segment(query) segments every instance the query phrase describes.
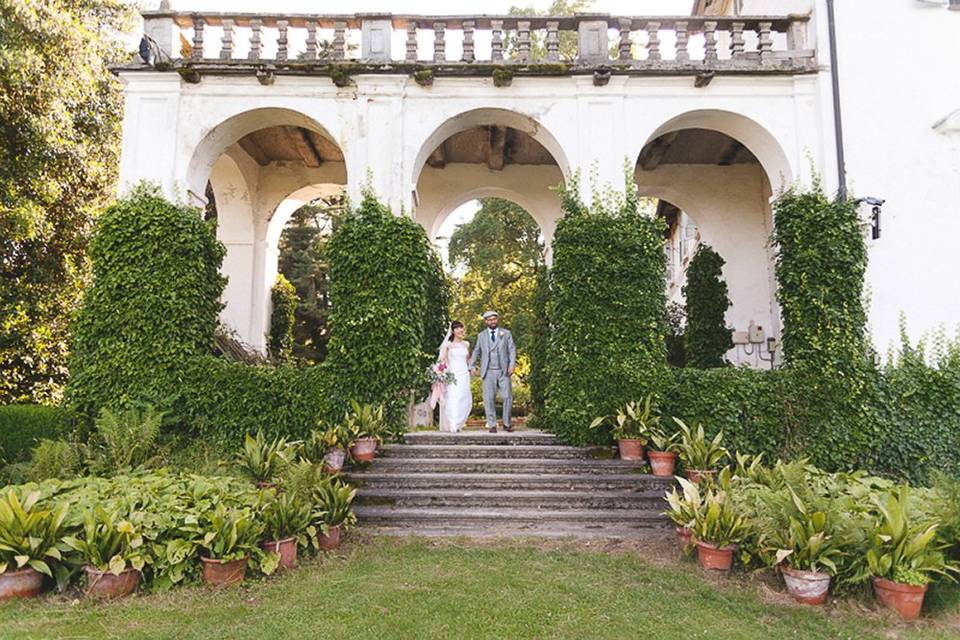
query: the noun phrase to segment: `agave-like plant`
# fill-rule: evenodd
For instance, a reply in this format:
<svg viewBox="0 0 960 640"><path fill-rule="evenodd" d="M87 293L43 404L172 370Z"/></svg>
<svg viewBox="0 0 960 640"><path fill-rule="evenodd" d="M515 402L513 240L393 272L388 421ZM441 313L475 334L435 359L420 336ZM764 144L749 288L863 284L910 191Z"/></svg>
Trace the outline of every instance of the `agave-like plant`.
<svg viewBox="0 0 960 640"><path fill-rule="evenodd" d="M905 584L920 585L928 583L933 575L951 578L950 572L957 572L957 567L944 556L945 545L937 540L938 522L912 523L908 509L909 489L906 485L891 490L885 497L871 496L879 518L869 540L869 548L866 554L866 567L870 575Z"/></svg>
<svg viewBox="0 0 960 640"><path fill-rule="evenodd" d="M292 537L300 539L311 525L313 513L312 504L296 493L283 492L279 494L266 505L261 515L265 526L264 534L267 540L277 541Z"/></svg>
<svg viewBox="0 0 960 640"><path fill-rule="evenodd" d="M333 431L329 432L332 447L343 443L342 438L354 441L360 438L375 438L380 441L387 430L385 415L385 409L383 405L361 404L355 401L351 401L352 410L346 414L342 427L346 429L348 436L339 431Z"/></svg>
<svg viewBox="0 0 960 640"><path fill-rule="evenodd" d="M761 546L770 564L779 564L786 560L793 569L827 573L835 576L838 571L837 563L844 555L843 544L832 535L826 511L810 510L793 489L787 487L796 511L789 515L785 525L762 534Z"/></svg>
<svg viewBox="0 0 960 640"><path fill-rule="evenodd" d="M697 540L722 548L738 543L749 534L750 528L747 520L739 511L729 497L726 491L714 488L708 488L705 493L702 506L697 512L692 526L693 532Z"/></svg>
<svg viewBox="0 0 960 640"><path fill-rule="evenodd" d="M237 463L242 472L254 482L261 483L271 483L280 475L285 467L292 459L296 451L298 443L289 443L285 438L280 437L268 442L261 429L254 437L249 434L245 436L243 448L237 455Z"/></svg>
<svg viewBox="0 0 960 640"><path fill-rule="evenodd" d="M682 493L678 493L675 486L664 496L670 507L664 514L680 528L692 529L700 512L703 508L703 500L698 485L683 478L677 477L681 485Z"/></svg>
<svg viewBox="0 0 960 640"><path fill-rule="evenodd" d="M10 570L17 570L28 566L39 572L51 577L57 572L58 583L68 575L67 569L62 565L63 555L69 548L64 541L68 508L65 502L50 508L39 506L41 492L33 491L24 496L21 489L10 487L0 498L0 574Z"/></svg>
<svg viewBox="0 0 960 640"><path fill-rule="evenodd" d="M702 424L698 423L695 429L691 429L687 424L675 416L673 419L681 430L681 440L678 446L679 457L687 469L704 471L713 469L730 456L727 451L722 445L723 433L721 429L711 441L707 439Z"/></svg>
<svg viewBox="0 0 960 640"><path fill-rule="evenodd" d="M118 575L129 567L140 570L146 565L148 559L143 548L143 537L140 531L131 520L97 506L84 514L83 524L79 537L69 535L63 540L72 549L80 553L85 563L99 570Z"/></svg>
<svg viewBox="0 0 960 640"><path fill-rule="evenodd" d="M352 510L352 503L356 494L356 490L350 486L335 479L330 479L318 485L314 492L315 509L314 514L314 521L320 524L324 534L328 533L331 527L352 525L356 520Z"/></svg>
<svg viewBox="0 0 960 640"><path fill-rule="evenodd" d="M642 403L634 402L629 402L617 410L613 415L596 417L590 424L590 428L594 429L604 425L611 427L611 435L616 440L630 439L640 441L641 445L645 445L653 432L659 428L660 418L655 406L653 393L645 397Z"/></svg>

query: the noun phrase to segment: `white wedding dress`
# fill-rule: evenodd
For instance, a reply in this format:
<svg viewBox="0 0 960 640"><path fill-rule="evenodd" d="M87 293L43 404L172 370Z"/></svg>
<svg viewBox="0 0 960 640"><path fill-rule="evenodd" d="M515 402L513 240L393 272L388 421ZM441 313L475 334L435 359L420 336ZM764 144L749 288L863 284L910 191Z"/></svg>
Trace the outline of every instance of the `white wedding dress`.
<svg viewBox="0 0 960 640"><path fill-rule="evenodd" d="M441 349L440 356L440 362L447 362L448 370L456 376L456 383L446 385L443 402L440 413L440 431L453 432L458 432L462 431L471 412L472 406L472 395L468 365L469 343L462 341L460 342L446 342Z"/></svg>

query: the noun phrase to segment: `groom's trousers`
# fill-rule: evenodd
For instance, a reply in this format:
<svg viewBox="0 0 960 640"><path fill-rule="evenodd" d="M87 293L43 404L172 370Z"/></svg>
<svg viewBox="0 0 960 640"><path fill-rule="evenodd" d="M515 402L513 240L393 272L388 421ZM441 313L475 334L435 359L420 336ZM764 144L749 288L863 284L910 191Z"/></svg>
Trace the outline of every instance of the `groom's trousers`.
<svg viewBox="0 0 960 640"><path fill-rule="evenodd" d="M512 380L505 370L497 368L489 367L483 378L483 397L487 426L492 427L496 425L496 398L498 390L503 403L503 425L508 428L511 424L512 402Z"/></svg>

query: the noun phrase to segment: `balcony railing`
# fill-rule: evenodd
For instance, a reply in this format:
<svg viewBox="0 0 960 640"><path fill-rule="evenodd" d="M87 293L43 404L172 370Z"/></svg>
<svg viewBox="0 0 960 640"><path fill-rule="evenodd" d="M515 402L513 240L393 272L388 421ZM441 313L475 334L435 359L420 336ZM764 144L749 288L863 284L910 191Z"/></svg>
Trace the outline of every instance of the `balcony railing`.
<svg viewBox="0 0 960 640"><path fill-rule="evenodd" d="M176 68L193 72L247 72L255 68L290 73L329 72L332 65L352 65L353 72L391 72L428 68L447 75L467 75L502 66L521 74L575 73L607 68L613 73L644 74L763 73L803 73L815 70L815 54L807 45L808 16L736 16L732 17L664 16L620 17L603 14L579 14L572 16L437 16L369 14L331 15L222 13L186 13L167 11L144 11L145 32L161 52L151 63L160 59Z"/></svg>

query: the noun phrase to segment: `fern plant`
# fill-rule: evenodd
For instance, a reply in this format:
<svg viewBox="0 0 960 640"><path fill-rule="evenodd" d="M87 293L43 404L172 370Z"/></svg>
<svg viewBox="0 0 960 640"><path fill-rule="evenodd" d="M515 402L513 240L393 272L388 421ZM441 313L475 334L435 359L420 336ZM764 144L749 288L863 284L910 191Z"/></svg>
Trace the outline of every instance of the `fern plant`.
<svg viewBox="0 0 960 640"><path fill-rule="evenodd" d="M119 474L149 465L157 455L156 444L165 413L157 410L149 404L142 408L134 407L118 412L103 408L94 424L95 432L88 445L88 464L92 472L107 475Z"/></svg>

